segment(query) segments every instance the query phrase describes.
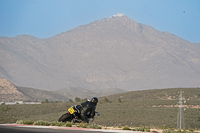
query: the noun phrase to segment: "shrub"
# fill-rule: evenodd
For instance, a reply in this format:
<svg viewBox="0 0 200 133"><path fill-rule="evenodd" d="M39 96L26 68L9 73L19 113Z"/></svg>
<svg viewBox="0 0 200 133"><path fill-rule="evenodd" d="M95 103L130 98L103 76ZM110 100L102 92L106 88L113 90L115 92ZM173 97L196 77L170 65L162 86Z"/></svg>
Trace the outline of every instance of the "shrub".
<svg viewBox="0 0 200 133"><path fill-rule="evenodd" d="M80 123L72 123L73 125L80 126Z"/></svg>
<svg viewBox="0 0 200 133"><path fill-rule="evenodd" d="M181 129L177 129L176 133L181 133Z"/></svg>
<svg viewBox="0 0 200 133"><path fill-rule="evenodd" d="M177 132L172 129L166 129L161 132L166 133L175 133Z"/></svg>
<svg viewBox="0 0 200 133"><path fill-rule="evenodd" d="M4 101L3 103L0 104L2 105L6 105Z"/></svg>
<svg viewBox="0 0 200 133"><path fill-rule="evenodd" d="M68 102L73 103L73 100L71 99L68 100L70 101Z"/></svg>
<svg viewBox="0 0 200 133"><path fill-rule="evenodd" d="M49 103L48 99L45 99L45 103Z"/></svg>
<svg viewBox="0 0 200 133"><path fill-rule="evenodd" d="M191 128L190 127L189 132L192 132L193 133L194 131L195 130Z"/></svg>
<svg viewBox="0 0 200 133"><path fill-rule="evenodd" d="M137 127L136 126L135 131L144 131L144 128L142 127Z"/></svg>
<svg viewBox="0 0 200 133"><path fill-rule="evenodd" d="M150 129L144 129L144 132L150 132Z"/></svg>
<svg viewBox="0 0 200 133"><path fill-rule="evenodd" d="M17 120L16 123L17 124L24 124L31 125L35 122L30 120L25 121L21 120Z"/></svg>
<svg viewBox="0 0 200 133"><path fill-rule="evenodd" d="M23 120L18 120L17 119L16 124L23 124Z"/></svg>
<svg viewBox="0 0 200 133"><path fill-rule="evenodd" d="M56 121L54 122L49 123L50 125L55 126L63 126L67 123L61 122Z"/></svg>
<svg viewBox="0 0 200 133"><path fill-rule="evenodd" d="M66 127L72 127L72 123L68 122L66 123Z"/></svg>
<svg viewBox="0 0 200 133"><path fill-rule="evenodd" d="M3 105L2 111L4 112L9 110L7 109L9 109L7 105Z"/></svg>
<svg viewBox="0 0 200 133"><path fill-rule="evenodd" d="M88 124L87 123L83 123L83 122L78 125L83 128L87 128L88 126Z"/></svg>
<svg viewBox="0 0 200 133"><path fill-rule="evenodd" d="M119 98L118 101L120 103L122 103L121 98Z"/></svg>
<svg viewBox="0 0 200 133"><path fill-rule="evenodd" d="M56 126L57 122L58 121L54 122L56 121L50 123L51 126Z"/></svg>
<svg viewBox="0 0 200 133"><path fill-rule="evenodd" d="M165 126L161 125L157 128L160 129L165 129Z"/></svg>
<svg viewBox="0 0 200 133"><path fill-rule="evenodd" d="M125 126L121 129L124 130L131 130L129 126Z"/></svg>
<svg viewBox="0 0 200 133"><path fill-rule="evenodd" d="M87 98L81 100L83 103L83 101L87 101Z"/></svg>
<svg viewBox="0 0 200 133"><path fill-rule="evenodd" d="M183 133L187 133L187 131L185 129L181 132Z"/></svg>
<svg viewBox="0 0 200 133"><path fill-rule="evenodd" d="M89 128L97 129L101 129L101 127L96 124L92 124L88 126L90 127Z"/></svg>
<svg viewBox="0 0 200 133"><path fill-rule="evenodd" d="M109 102L108 98L105 97L104 100L105 102Z"/></svg>
<svg viewBox="0 0 200 133"><path fill-rule="evenodd" d="M135 127L135 131L139 131L150 132L150 127L141 126L136 128Z"/></svg>
<svg viewBox="0 0 200 133"><path fill-rule="evenodd" d="M78 97L76 97L75 100L76 102L80 102L82 100Z"/></svg>
<svg viewBox="0 0 200 133"><path fill-rule="evenodd" d="M26 120L28 121L23 121L23 124L31 125L35 122L34 121Z"/></svg>
<svg viewBox="0 0 200 133"><path fill-rule="evenodd" d="M34 125L36 125L49 126L50 124L50 123L46 121L40 120L36 121L32 124Z"/></svg>
<svg viewBox="0 0 200 133"><path fill-rule="evenodd" d="M153 130L154 131L150 131L154 133L158 133L158 132Z"/></svg>

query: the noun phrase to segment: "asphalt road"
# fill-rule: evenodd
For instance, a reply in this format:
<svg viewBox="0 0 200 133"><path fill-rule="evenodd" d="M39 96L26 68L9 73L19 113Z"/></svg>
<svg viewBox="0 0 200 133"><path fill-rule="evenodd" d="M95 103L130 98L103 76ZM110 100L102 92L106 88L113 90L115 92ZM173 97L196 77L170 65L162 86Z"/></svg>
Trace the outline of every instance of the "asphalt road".
<svg viewBox="0 0 200 133"><path fill-rule="evenodd" d="M64 129L59 129L43 128L36 128L26 127L22 127L6 126L0 126L0 133L111 133L109 132L116 133L120 133L118 132L125 133L134 133L130 131L121 130L123 131L107 130L108 131L104 130L98 131L99 130L94 131L90 130L74 130L66 129L68 130Z"/></svg>
<svg viewBox="0 0 200 133"><path fill-rule="evenodd" d="M80 133L84 131L73 130L69 130L53 129L37 128L33 128L19 127L12 127L4 126L0 126L0 133Z"/></svg>

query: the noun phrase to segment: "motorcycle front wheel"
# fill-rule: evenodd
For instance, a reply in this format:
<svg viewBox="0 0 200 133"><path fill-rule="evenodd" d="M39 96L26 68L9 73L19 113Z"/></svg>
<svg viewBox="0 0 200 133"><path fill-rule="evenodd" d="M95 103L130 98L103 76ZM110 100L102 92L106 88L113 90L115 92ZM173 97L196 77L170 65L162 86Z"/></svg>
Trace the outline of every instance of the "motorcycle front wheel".
<svg viewBox="0 0 200 133"><path fill-rule="evenodd" d="M65 114L64 114L60 117L58 121L61 122L71 122L72 120L72 115L67 113Z"/></svg>

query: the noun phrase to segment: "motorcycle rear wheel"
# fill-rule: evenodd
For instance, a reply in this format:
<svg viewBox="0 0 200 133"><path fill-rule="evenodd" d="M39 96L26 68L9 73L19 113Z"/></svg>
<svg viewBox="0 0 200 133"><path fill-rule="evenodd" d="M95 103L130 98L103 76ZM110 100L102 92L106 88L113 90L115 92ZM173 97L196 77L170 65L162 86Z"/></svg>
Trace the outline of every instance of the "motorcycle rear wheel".
<svg viewBox="0 0 200 133"><path fill-rule="evenodd" d="M61 122L71 122L72 120L72 115L67 113L65 114L64 114L60 117L58 121Z"/></svg>

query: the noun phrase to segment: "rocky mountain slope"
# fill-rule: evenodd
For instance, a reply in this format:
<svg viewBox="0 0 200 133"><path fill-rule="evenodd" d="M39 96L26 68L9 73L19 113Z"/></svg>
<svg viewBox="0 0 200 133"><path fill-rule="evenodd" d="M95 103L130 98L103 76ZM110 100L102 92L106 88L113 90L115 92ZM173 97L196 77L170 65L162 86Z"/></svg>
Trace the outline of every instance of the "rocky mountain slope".
<svg viewBox="0 0 200 133"><path fill-rule="evenodd" d="M5 79L1 79L0 77L0 102L8 102L25 101L45 101L45 99L48 99L50 101L67 101L70 99L62 95L48 91L41 90L30 88L22 87L18 87L14 85L14 84L9 81Z"/></svg>
<svg viewBox="0 0 200 133"><path fill-rule="evenodd" d="M150 26L138 23L126 16L117 16L115 17L107 18L89 23L90 24L80 26L74 29L60 34L50 38L42 39L27 35L23 35L11 38L4 37L0 37L0 77L11 81L18 86L24 86L48 90L55 90L67 87L84 88L90 90L98 90L112 88L118 88L126 90L136 90L156 88L183 87L200 87L200 44L191 43L174 35L167 32L161 32Z"/></svg>
<svg viewBox="0 0 200 133"><path fill-rule="evenodd" d="M17 88L14 84L9 81L5 79L0 79L0 102L4 102L15 101L23 101L31 99L27 96Z"/></svg>

